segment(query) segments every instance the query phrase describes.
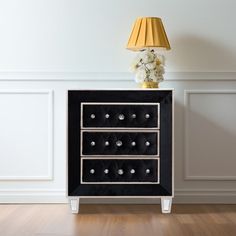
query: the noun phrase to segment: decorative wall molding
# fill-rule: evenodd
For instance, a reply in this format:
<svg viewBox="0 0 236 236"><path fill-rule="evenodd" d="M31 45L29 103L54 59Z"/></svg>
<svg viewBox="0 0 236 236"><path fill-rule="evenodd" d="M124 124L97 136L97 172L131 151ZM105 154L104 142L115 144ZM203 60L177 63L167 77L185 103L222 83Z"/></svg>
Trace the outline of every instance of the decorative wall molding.
<svg viewBox="0 0 236 236"><path fill-rule="evenodd" d="M196 180L213 181L211 180L220 181L227 181L236 180L236 175L234 176L194 176L190 174L188 169L189 157L189 152L188 145L189 147L188 140L189 142L188 131L189 119L188 115L189 103L190 95L193 94L200 94L198 95L205 94L236 94L236 90L184 90L184 179L187 180ZM205 190L202 191L205 192Z"/></svg>
<svg viewBox="0 0 236 236"><path fill-rule="evenodd" d="M31 176L1 176L0 174L0 181L20 181L25 180L29 181L42 180L53 180L54 160L54 111L53 90L37 89L38 90L18 89L11 90L13 89L9 90L0 90L0 94L20 94L18 95L25 94L34 94L47 95L48 97L48 149L48 162L47 166L48 170L48 174L47 175L39 176L29 175ZM1 189L0 192L2 191Z"/></svg>
<svg viewBox="0 0 236 236"><path fill-rule="evenodd" d="M68 82L79 81L108 81L112 82L117 81L129 81L133 82L134 74L127 72L87 72L53 71L35 71L28 70L24 71L0 71L0 81L38 81ZM193 72L166 72L165 77L165 81L236 81L236 72L197 72L191 71Z"/></svg>

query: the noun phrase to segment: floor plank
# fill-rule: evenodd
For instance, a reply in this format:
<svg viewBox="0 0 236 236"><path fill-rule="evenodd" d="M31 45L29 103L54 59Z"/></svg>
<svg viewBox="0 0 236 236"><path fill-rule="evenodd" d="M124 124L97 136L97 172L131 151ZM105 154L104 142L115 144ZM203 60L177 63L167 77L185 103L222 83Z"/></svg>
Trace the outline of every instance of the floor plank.
<svg viewBox="0 0 236 236"><path fill-rule="evenodd" d="M236 205L173 205L172 214L161 214L159 205L81 205L79 214L75 215L71 214L68 205L64 204L29 204L25 205L0 205L0 236L83 236L153 236L206 236L236 236Z"/></svg>

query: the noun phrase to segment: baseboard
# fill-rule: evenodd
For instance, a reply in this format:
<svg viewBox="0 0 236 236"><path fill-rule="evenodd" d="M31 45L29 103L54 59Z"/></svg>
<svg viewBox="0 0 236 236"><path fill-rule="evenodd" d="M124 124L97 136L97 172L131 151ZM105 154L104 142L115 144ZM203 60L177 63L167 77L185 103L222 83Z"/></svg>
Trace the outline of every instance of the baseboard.
<svg viewBox="0 0 236 236"><path fill-rule="evenodd" d="M209 190L203 189L179 189L175 191L175 194L174 203L187 204L198 204L202 203L211 204L236 204L236 189L207 189Z"/></svg>
<svg viewBox="0 0 236 236"><path fill-rule="evenodd" d="M5 191L0 190L0 203L12 204L16 203L20 204L35 203L67 203L68 201L65 190L3 190ZM193 189L191 190L176 190L174 200L173 198L173 203L180 204L236 204L236 190L201 190ZM161 199L143 198L130 199L128 198L114 198L116 199L108 198L98 198L100 199L92 198L81 198L81 204L159 204Z"/></svg>
<svg viewBox="0 0 236 236"><path fill-rule="evenodd" d="M24 204L31 203L67 203L67 200L65 190L0 190L0 203L4 203L8 204L15 203L20 203Z"/></svg>

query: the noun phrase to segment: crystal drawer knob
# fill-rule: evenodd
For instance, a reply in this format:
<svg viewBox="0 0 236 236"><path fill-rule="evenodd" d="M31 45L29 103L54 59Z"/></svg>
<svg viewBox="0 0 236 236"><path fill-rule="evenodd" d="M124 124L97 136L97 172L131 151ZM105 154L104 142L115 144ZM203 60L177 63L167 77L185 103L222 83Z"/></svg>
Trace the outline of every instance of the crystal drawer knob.
<svg viewBox="0 0 236 236"><path fill-rule="evenodd" d="M120 114L118 118L120 119L118 120L124 120L125 116L122 114Z"/></svg>
<svg viewBox="0 0 236 236"><path fill-rule="evenodd" d="M111 116L108 114L106 114L105 117L107 119Z"/></svg>
<svg viewBox="0 0 236 236"><path fill-rule="evenodd" d="M122 146L122 141L120 140L119 139L116 143L116 144L118 147Z"/></svg>
<svg viewBox="0 0 236 236"><path fill-rule="evenodd" d="M91 119L95 119L96 115L95 117L95 114L92 114L90 115Z"/></svg>
<svg viewBox="0 0 236 236"><path fill-rule="evenodd" d="M94 169L90 169L90 173L93 174L95 173L95 170Z"/></svg>
<svg viewBox="0 0 236 236"><path fill-rule="evenodd" d="M145 144L146 146L150 146L150 142L148 141L146 141Z"/></svg>
<svg viewBox="0 0 236 236"><path fill-rule="evenodd" d="M146 169L146 174L149 174L151 172L150 169Z"/></svg>
<svg viewBox="0 0 236 236"><path fill-rule="evenodd" d="M89 144L92 146L95 146L96 143L93 141Z"/></svg>
<svg viewBox="0 0 236 236"><path fill-rule="evenodd" d="M105 146L109 146L109 141L106 141L105 144Z"/></svg>
<svg viewBox="0 0 236 236"><path fill-rule="evenodd" d="M130 171L131 174L134 174L135 172L134 168L133 170L132 168Z"/></svg>
<svg viewBox="0 0 236 236"><path fill-rule="evenodd" d="M108 168L107 170L106 168L104 171L105 174L108 174L109 172Z"/></svg>
<svg viewBox="0 0 236 236"><path fill-rule="evenodd" d="M132 114L132 116L131 116L133 119L136 118L136 114Z"/></svg>
<svg viewBox="0 0 236 236"><path fill-rule="evenodd" d="M147 114L145 114L145 118L147 119L151 117L150 116L147 112Z"/></svg>
<svg viewBox="0 0 236 236"><path fill-rule="evenodd" d="M131 144L132 146L136 146L136 142L133 141Z"/></svg>
<svg viewBox="0 0 236 236"><path fill-rule="evenodd" d="M124 173L123 169L119 169L118 172L119 175L123 175Z"/></svg>

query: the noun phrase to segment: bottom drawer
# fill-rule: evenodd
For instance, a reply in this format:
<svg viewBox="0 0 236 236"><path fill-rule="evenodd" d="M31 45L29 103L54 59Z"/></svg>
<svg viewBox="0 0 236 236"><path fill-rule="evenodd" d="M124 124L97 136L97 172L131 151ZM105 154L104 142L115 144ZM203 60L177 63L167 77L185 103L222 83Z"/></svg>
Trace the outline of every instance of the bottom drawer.
<svg viewBox="0 0 236 236"><path fill-rule="evenodd" d="M114 159L107 159L109 158L103 159L99 158L99 159L82 158L81 169L82 169L81 174L81 184L93 184L91 183L100 184L135 184L133 183L140 184L159 184L159 158L131 159L124 158Z"/></svg>

